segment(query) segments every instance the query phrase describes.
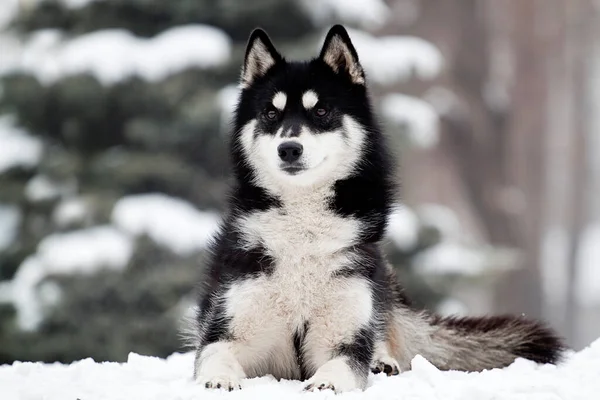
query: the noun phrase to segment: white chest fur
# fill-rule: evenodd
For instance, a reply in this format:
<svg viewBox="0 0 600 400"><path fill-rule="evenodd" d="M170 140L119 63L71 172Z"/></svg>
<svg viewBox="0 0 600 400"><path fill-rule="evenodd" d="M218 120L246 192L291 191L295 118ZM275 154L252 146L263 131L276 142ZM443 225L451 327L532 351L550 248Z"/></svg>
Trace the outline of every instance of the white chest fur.
<svg viewBox="0 0 600 400"><path fill-rule="evenodd" d="M307 258L316 258L323 260L335 256L337 252L354 244L359 232L359 223L356 219L340 217L327 208L327 202L331 195L331 189L323 189L307 192L299 191L284 198L283 207L254 213L239 219L239 229L245 246L251 248L260 245L265 248L281 268L298 267L305 262ZM302 266L310 269L309 265Z"/></svg>
<svg viewBox="0 0 600 400"><path fill-rule="evenodd" d="M275 265L272 273L233 283L226 295L227 314L232 317L233 334L253 350L240 358L256 361L256 353L259 348L267 358L280 361L281 365L271 367L281 371L281 376L294 376L295 363L292 339L293 333L308 321L311 325L311 334L319 338L311 341L313 350L310 358L316 367L334 344L353 332L353 328L369 320L371 313L371 294L368 283L362 279L332 277L331 273L350 264L351 252L344 250L355 243L359 230L359 223L356 219L337 216L327 208L327 199L330 193L324 190L320 192L300 193L283 200L284 207L255 213L238 220L243 246L250 248L260 245L273 258ZM274 358L267 356L274 351L279 355Z"/></svg>

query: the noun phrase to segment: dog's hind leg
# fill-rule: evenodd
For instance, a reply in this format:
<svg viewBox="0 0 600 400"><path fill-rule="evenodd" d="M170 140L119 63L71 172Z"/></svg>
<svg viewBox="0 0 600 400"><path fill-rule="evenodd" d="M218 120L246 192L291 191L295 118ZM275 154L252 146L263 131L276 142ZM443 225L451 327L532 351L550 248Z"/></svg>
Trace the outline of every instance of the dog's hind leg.
<svg viewBox="0 0 600 400"><path fill-rule="evenodd" d="M382 340L378 340L375 345L374 350L373 356L371 364L371 371L376 374L379 373L384 373L389 376L394 375L398 375L400 372L400 368L398 363L392 356L388 350L388 343Z"/></svg>

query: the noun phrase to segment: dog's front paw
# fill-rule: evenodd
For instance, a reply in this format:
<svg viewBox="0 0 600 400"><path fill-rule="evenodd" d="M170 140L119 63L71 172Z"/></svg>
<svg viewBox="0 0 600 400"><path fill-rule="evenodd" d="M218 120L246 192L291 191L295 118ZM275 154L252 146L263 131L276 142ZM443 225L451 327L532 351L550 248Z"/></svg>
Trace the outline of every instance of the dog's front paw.
<svg viewBox="0 0 600 400"><path fill-rule="evenodd" d="M305 391L311 391L313 392L317 390L321 391L324 390L331 390L335 391L335 387L333 383L329 382L322 382L318 383L311 383L305 387Z"/></svg>
<svg viewBox="0 0 600 400"><path fill-rule="evenodd" d="M345 361L341 359L335 359L326 363L318 369L313 377L308 380L304 390L309 391L315 391L332 390L336 393L346 392L358 389L363 389L366 384L366 374L364 381L357 376L357 371L352 370Z"/></svg>
<svg viewBox="0 0 600 400"><path fill-rule="evenodd" d="M237 390L241 390L241 385L240 380L234 377L230 376L214 376L216 377L199 378L198 380L202 386L208 389L222 389L230 391Z"/></svg>
<svg viewBox="0 0 600 400"><path fill-rule="evenodd" d="M371 365L371 371L376 374L384 372L387 376L397 375L401 372L398 364L396 360L390 357L381 357L373 361Z"/></svg>

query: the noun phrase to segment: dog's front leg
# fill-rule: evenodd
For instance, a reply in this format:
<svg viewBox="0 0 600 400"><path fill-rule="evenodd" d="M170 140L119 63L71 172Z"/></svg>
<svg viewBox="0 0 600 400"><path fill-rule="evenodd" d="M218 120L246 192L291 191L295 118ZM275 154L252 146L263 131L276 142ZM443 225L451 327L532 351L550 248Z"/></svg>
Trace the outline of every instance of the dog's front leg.
<svg viewBox="0 0 600 400"><path fill-rule="evenodd" d="M306 389L311 391L331 389L337 393L349 391L356 389L364 390L368 377L370 361L372 357L373 347L373 334L368 327L358 331L352 340L345 343L341 343L333 350L331 359L319 367L311 379L309 379Z"/></svg>
<svg viewBox="0 0 600 400"><path fill-rule="evenodd" d="M196 355L195 376L196 381L207 388L211 388L216 389L220 388L231 391L241 389L241 380L247 377L235 354L235 342L219 341L208 345L198 350Z"/></svg>
<svg viewBox="0 0 600 400"><path fill-rule="evenodd" d="M337 393L359 389L363 390L366 386L374 349L376 327L373 321L377 321L370 284L363 279L353 278L346 278L337 284L332 285L332 289L328 295L324 297L325 303L308 322L303 354L307 369L314 371L314 375L307 382L306 390L319 390L332 389Z"/></svg>

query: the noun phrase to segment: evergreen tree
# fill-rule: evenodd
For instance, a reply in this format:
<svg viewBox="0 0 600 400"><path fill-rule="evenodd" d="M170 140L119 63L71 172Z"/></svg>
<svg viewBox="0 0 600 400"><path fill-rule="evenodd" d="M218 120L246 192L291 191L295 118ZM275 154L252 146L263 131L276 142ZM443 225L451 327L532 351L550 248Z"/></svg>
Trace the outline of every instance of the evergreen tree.
<svg viewBox="0 0 600 400"><path fill-rule="evenodd" d="M114 203L122 197L147 193L159 193L186 200L200 209L222 210L226 194L228 172L226 138L228 125L223 123L222 89L236 82L248 34L256 25L265 28L283 52L300 57L311 56L322 31L295 0L224 1L210 0L107 0L90 2L79 8L68 7L64 2L47 0L23 12L12 22L12 28L25 37L40 29L58 29L67 39L106 29L123 29L137 36L151 38L172 27L189 24L206 24L222 29L232 39L232 55L228 63L217 68L188 68L155 82L134 76L112 84L105 84L92 74L69 75L48 83L22 71L1 75L0 113L15 118L15 124L41 140L44 150L40 163L33 167L19 166L0 173L0 204L16 205L20 211L18 232L10 247L0 250L0 281L9 282L47 235L110 224ZM187 299L196 284L204 255L201 251L185 256L172 251L142 235L136 239L134 253L123 272L105 268L93 273L69 275L57 274L44 279L60 288L59 300L45 309L45 317L36 330L24 332L18 327L15 308L3 303L0 309L0 363L16 360L70 361L90 356L98 360L125 360L129 351L164 356L182 348L177 334L183 299ZM442 295L434 292L411 270L413 256L436 241L434 232L423 229L415 246L404 250L390 245L391 260L397 267L419 305L434 305ZM85 204L85 213L67 221L57 218L57 210L73 198ZM45 184L51 188L45 191L38 189Z"/></svg>

